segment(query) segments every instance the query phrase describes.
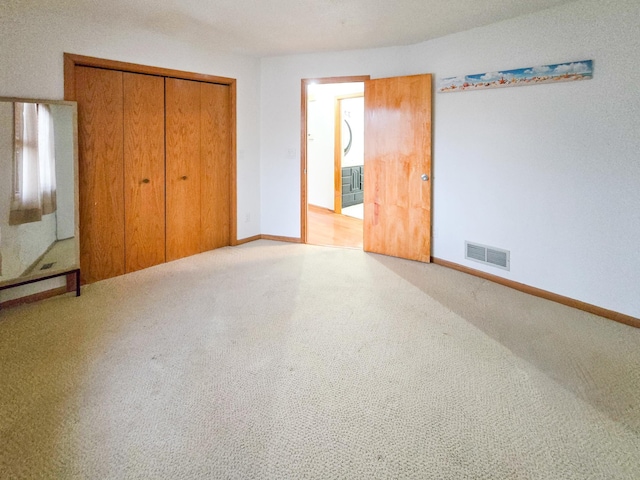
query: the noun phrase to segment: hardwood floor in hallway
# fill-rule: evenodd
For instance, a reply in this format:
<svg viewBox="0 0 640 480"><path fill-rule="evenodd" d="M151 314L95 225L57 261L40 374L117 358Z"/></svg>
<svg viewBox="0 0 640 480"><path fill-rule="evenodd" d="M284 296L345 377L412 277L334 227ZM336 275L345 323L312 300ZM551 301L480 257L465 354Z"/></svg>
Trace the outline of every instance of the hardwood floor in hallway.
<svg viewBox="0 0 640 480"><path fill-rule="evenodd" d="M337 214L331 210L309 204L307 212L307 243L316 245L348 247L362 249L363 247L363 221L360 219L344 215Z"/></svg>

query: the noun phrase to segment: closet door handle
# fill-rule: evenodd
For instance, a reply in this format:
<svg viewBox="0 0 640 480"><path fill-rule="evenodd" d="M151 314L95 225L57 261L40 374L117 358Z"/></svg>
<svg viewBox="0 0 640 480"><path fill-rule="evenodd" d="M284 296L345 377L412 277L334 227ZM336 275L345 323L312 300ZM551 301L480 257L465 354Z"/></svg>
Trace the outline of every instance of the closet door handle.
<svg viewBox="0 0 640 480"><path fill-rule="evenodd" d="M187 176L185 175L180 178L183 180L187 180Z"/></svg>
<svg viewBox="0 0 640 480"><path fill-rule="evenodd" d="M144 178L146 179L143 179L141 183L147 184L151 182L150 181L148 178Z"/></svg>

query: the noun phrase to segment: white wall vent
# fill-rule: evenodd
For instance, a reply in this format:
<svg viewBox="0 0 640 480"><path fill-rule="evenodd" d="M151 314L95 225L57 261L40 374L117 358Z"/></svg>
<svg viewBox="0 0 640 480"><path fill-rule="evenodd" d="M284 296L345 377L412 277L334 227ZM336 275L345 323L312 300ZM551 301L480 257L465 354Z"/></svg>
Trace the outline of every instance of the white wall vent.
<svg viewBox="0 0 640 480"><path fill-rule="evenodd" d="M510 271L510 253L509 251L467 241L465 241L465 258L471 260L476 261Z"/></svg>

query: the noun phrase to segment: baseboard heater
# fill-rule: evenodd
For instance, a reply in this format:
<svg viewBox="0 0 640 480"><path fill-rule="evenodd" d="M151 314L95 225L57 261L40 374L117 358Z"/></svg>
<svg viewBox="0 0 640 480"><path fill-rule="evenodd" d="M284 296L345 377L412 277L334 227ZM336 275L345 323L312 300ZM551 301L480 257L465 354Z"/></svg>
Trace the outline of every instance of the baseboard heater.
<svg viewBox="0 0 640 480"><path fill-rule="evenodd" d="M465 241L465 258L471 260L500 268L506 270L510 270L510 252L506 250L480 244L473 242Z"/></svg>

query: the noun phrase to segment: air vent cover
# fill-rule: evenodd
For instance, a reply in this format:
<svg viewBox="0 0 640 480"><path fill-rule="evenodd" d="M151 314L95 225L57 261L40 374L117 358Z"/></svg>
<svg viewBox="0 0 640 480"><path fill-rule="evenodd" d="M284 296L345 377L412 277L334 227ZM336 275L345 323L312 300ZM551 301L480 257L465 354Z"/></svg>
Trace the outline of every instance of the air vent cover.
<svg viewBox="0 0 640 480"><path fill-rule="evenodd" d="M465 241L465 258L510 271L510 252L506 250L475 243Z"/></svg>

